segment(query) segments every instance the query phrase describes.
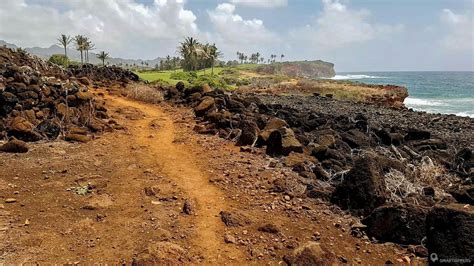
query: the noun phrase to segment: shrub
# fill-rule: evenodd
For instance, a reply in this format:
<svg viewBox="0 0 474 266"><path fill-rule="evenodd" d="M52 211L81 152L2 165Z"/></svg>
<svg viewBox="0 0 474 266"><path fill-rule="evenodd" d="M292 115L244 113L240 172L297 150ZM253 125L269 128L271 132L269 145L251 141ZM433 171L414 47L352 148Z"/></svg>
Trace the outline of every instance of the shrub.
<svg viewBox="0 0 474 266"><path fill-rule="evenodd" d="M66 57L65 55L59 54L53 54L49 59L48 61L51 63L56 64L61 66L66 67L69 65L69 61Z"/></svg>
<svg viewBox="0 0 474 266"><path fill-rule="evenodd" d="M197 73L193 71L189 71L184 72L175 72L171 73L170 78L170 79L177 80L184 80L188 81L191 79L197 78Z"/></svg>
<svg viewBox="0 0 474 266"><path fill-rule="evenodd" d="M226 83L224 79L221 78L216 76L203 75L193 79L189 80L190 83L195 86L201 86L207 84L213 88L221 88L225 89L228 88L228 84Z"/></svg>
<svg viewBox="0 0 474 266"><path fill-rule="evenodd" d="M126 90L126 93L127 97L140 101L155 104L160 102L164 100L164 96L163 91L156 87L153 87L145 85L137 84L132 84L134 85L127 86L125 90Z"/></svg>

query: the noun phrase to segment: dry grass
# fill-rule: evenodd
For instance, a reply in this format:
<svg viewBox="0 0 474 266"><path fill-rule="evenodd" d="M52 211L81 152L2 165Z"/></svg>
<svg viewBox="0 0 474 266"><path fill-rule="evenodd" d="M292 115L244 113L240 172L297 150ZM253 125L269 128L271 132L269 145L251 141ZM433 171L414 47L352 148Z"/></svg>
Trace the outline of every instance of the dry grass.
<svg viewBox="0 0 474 266"><path fill-rule="evenodd" d="M392 169L385 175L385 181L387 190L390 194L390 201L396 202L400 202L410 194L423 194L423 187L430 187L434 188L436 194L441 195L446 193L444 190L452 185L455 177L447 171L447 169L433 162L429 157L425 156L421 160L418 165L411 165L410 170L411 174L408 176L398 170Z"/></svg>
<svg viewBox="0 0 474 266"><path fill-rule="evenodd" d="M164 99L164 95L163 91L158 88L150 86L143 84L133 84L126 87L126 96L133 99L144 102L154 104L162 102Z"/></svg>

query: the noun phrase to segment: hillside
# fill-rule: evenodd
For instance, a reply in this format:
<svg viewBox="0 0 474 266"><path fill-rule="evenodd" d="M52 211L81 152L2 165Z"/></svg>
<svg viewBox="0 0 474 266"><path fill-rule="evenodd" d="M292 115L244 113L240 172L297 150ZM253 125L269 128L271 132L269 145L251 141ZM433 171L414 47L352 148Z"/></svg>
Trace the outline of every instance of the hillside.
<svg viewBox="0 0 474 266"><path fill-rule="evenodd" d="M32 54L44 59L48 59L54 54L64 54L64 49L57 45L52 45L48 48L38 47L28 47L24 48L28 53ZM159 65L161 60L165 59L158 57L152 60L138 59L127 59L114 57L113 56L106 60L112 65L120 65L118 64L126 65L126 64L130 65L134 64L138 66L142 66L141 62L148 63L148 66L153 67L158 64ZM77 50L68 48L67 51L69 58L73 61L80 62L80 54ZM91 63L96 65L102 62L97 58L97 54L93 52L90 52L89 57ZM0 39L0 46L4 46L15 49L19 47L14 44L8 43Z"/></svg>

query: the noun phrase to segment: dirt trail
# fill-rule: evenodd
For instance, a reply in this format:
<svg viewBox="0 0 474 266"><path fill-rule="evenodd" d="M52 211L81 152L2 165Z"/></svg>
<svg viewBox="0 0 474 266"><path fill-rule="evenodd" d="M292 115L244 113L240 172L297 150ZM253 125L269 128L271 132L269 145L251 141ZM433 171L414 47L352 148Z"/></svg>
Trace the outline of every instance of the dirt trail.
<svg viewBox="0 0 474 266"><path fill-rule="evenodd" d="M109 96L108 101L111 106L131 107L139 109L145 114L145 118L135 122L133 137L136 144L146 147L160 167L161 171L166 177L175 181L182 190L189 196L189 200L195 205L197 210L194 215L196 236L193 242L208 263L218 261L223 253L225 252L227 258L237 259L246 257L237 249L232 249L228 246L224 246L223 239L224 226L219 217L219 212L228 208L224 195L220 190L209 182L209 177L206 172L202 171L200 163L187 148L175 141L176 135L172 119L157 105L146 104L118 97Z"/></svg>

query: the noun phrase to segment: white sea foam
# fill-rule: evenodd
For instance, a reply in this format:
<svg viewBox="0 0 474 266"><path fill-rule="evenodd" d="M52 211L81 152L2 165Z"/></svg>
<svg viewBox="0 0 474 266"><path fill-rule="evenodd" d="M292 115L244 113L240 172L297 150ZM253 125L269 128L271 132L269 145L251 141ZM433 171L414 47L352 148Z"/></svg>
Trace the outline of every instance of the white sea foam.
<svg viewBox="0 0 474 266"><path fill-rule="evenodd" d="M459 112L454 114L457 116L468 117L474 118L474 113L470 112L472 113L466 112Z"/></svg>
<svg viewBox="0 0 474 266"><path fill-rule="evenodd" d="M363 75L352 74L349 74L345 75L336 75L329 79L336 80L349 80L366 79L373 79L386 78L384 77L377 76Z"/></svg>
<svg viewBox="0 0 474 266"><path fill-rule="evenodd" d="M413 98L409 97L405 99L404 104L410 107L411 106L444 106L448 105L447 103L440 100L433 100L425 99Z"/></svg>

